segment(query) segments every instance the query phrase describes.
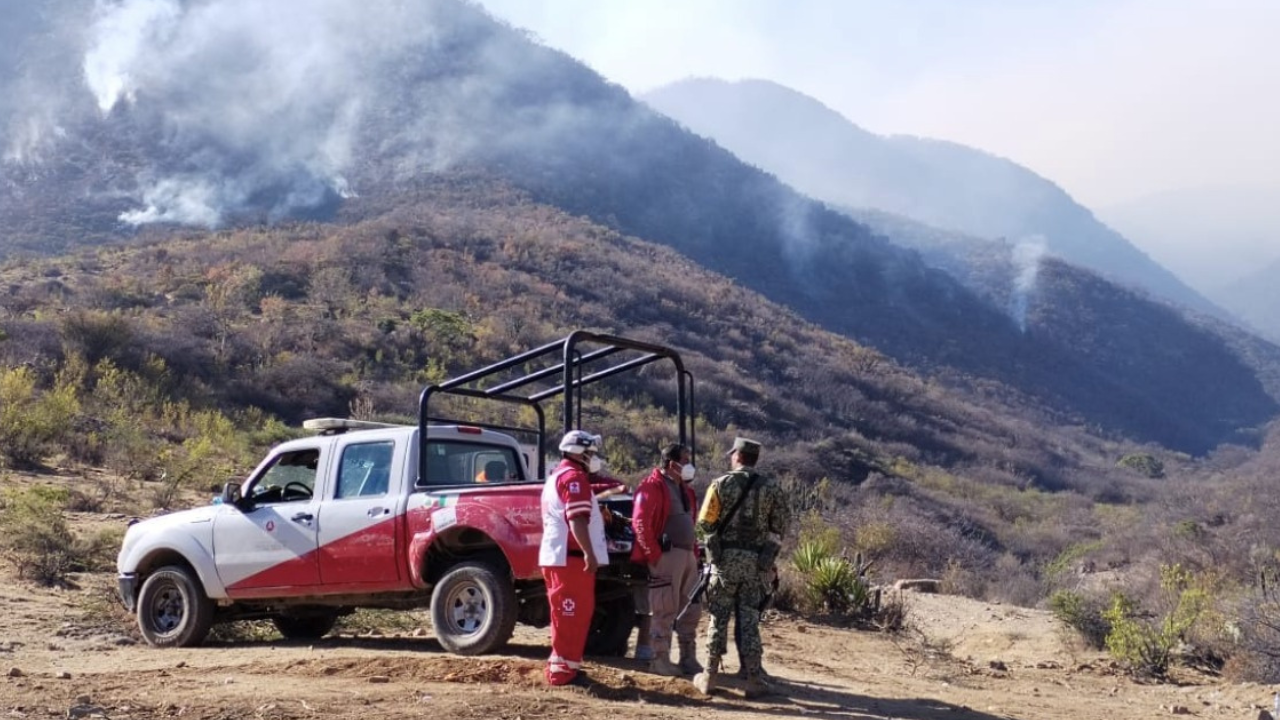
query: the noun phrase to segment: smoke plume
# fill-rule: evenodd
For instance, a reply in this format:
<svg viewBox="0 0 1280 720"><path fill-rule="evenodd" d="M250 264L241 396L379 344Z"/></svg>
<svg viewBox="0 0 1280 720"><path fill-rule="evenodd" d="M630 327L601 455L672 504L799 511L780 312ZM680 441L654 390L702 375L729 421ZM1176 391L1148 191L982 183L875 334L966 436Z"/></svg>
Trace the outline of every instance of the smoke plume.
<svg viewBox="0 0 1280 720"><path fill-rule="evenodd" d="M31 50L57 42L47 58L0 51L0 88L9 100L0 100L0 173L32 170L93 137L124 147L141 160L132 175L96 192L126 197L135 205L119 217L131 225L164 221L213 227L238 214L267 219L321 212L360 190L356 178L376 165L402 179L449 166L479 151L545 140L580 122L570 98L520 97L514 84L547 54L511 40L515 30L493 22L479 7L456 0L95 0L46 0L41 12L24 13L0 39ZM76 61L73 83L49 84L56 58Z"/></svg>
<svg viewBox="0 0 1280 720"><path fill-rule="evenodd" d="M1030 298L1035 289L1041 261L1047 251L1047 244L1044 237L1036 235L1019 241L1012 250L1012 259L1015 276L1010 301L1010 314L1021 331L1025 333L1027 326L1027 317Z"/></svg>

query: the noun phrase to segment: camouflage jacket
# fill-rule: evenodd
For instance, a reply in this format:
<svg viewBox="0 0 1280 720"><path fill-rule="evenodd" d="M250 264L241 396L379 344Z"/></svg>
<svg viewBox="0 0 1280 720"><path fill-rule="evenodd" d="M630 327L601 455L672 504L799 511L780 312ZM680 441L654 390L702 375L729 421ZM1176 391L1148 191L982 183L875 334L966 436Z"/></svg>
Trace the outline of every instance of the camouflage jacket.
<svg viewBox="0 0 1280 720"><path fill-rule="evenodd" d="M734 471L715 479L707 491L696 526L704 538L711 563L723 563L731 552L736 558L747 552L756 555L756 567L766 569L773 565L781 548L781 539L787 531L791 520L790 506L780 486L773 478L758 473L752 469L746 468ZM722 517L728 514L750 483L752 476L758 477L748 496L741 504L727 526L720 528Z"/></svg>

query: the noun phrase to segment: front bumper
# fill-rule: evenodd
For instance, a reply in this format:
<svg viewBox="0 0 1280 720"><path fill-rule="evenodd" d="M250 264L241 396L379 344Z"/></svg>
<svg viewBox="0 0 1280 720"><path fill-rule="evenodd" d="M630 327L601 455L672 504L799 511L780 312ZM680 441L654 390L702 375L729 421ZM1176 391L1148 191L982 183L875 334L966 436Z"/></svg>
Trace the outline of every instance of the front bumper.
<svg viewBox="0 0 1280 720"><path fill-rule="evenodd" d="M118 591L123 604L130 613L134 612L136 608L137 592L137 576L133 573L123 573L118 576Z"/></svg>

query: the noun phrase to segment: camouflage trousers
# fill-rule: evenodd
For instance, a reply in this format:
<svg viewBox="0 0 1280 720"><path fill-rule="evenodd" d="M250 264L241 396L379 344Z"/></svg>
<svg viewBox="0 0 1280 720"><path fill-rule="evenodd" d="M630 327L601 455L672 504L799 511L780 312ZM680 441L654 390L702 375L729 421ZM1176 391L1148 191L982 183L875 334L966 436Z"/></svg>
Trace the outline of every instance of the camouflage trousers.
<svg viewBox="0 0 1280 720"><path fill-rule="evenodd" d="M728 627L731 618L736 618L735 637L739 644L738 650L748 676L758 674L761 668L763 649L759 630L760 608L768 588L755 573L747 579L726 578L719 574L713 574L707 590L704 608L711 616L709 628L708 652L713 661L723 657L727 651Z"/></svg>

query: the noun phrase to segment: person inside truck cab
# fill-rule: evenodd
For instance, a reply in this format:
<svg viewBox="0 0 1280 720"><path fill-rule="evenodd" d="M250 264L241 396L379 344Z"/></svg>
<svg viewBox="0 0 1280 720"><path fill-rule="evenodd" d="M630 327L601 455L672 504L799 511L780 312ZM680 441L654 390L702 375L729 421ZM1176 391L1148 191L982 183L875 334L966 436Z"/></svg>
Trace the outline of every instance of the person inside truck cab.
<svg viewBox="0 0 1280 720"><path fill-rule="evenodd" d="M546 585L551 619L550 628L552 650L544 672L550 685L565 685L578 679L595 604L595 573L608 559L604 520L591 485L590 473L601 471L603 464L599 456L601 437L579 430L567 432L558 446L562 454L562 462L547 476L541 496L541 509L543 528L539 559Z"/></svg>
<svg viewBox="0 0 1280 720"><path fill-rule="evenodd" d="M485 463L482 470L476 475L475 480L478 483L491 482L500 482L509 479L509 475L507 469L507 464L501 460L492 460Z"/></svg>

